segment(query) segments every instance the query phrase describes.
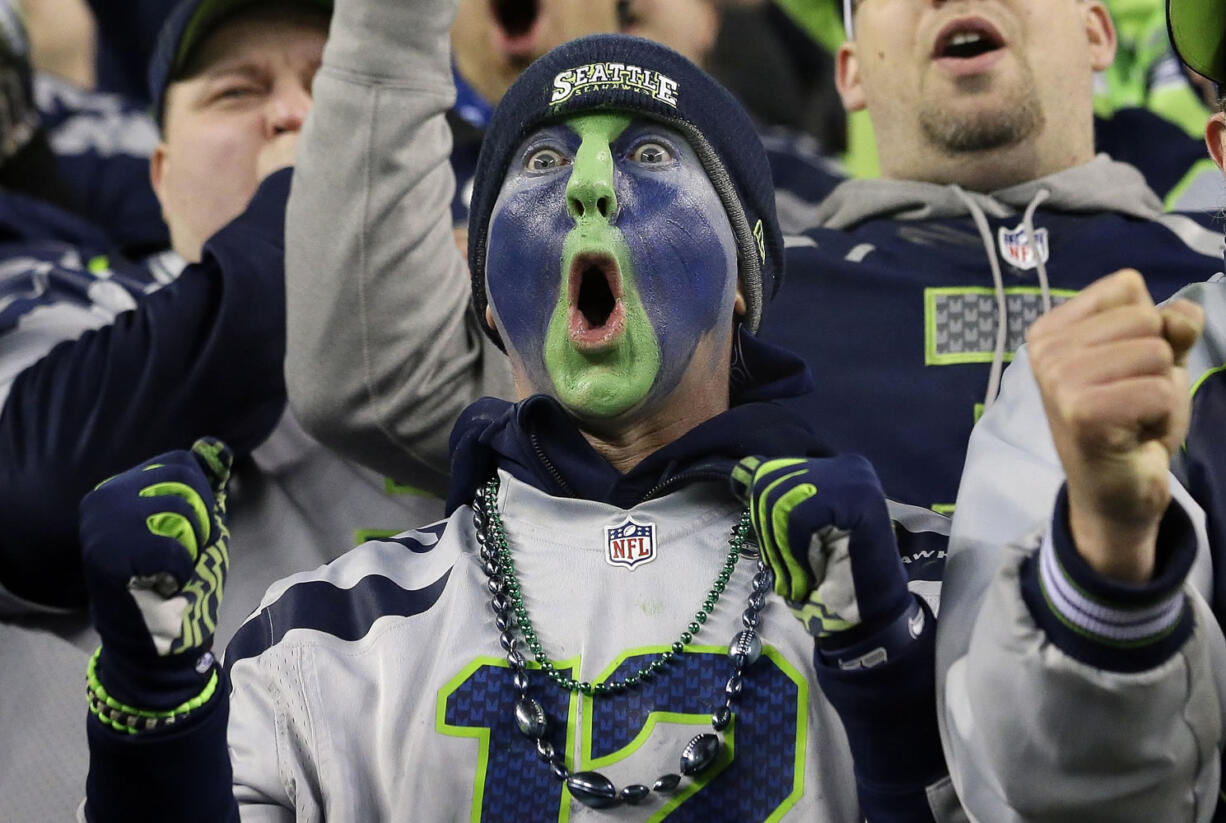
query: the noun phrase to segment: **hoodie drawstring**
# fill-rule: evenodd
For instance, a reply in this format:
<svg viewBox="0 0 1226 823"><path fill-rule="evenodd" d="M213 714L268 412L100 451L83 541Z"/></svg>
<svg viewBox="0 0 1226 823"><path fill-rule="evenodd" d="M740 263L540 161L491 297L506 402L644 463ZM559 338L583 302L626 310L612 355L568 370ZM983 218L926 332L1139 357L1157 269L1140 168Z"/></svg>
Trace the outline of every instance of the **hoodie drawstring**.
<svg viewBox="0 0 1226 823"><path fill-rule="evenodd" d="M980 234L993 276L997 313L996 337L988 385L984 400L985 411L993 403L999 389L1007 339L1008 323L1006 300L999 260L995 245L985 213L960 186L952 185L952 189L964 203L971 215Z"/></svg>
<svg viewBox="0 0 1226 823"><path fill-rule="evenodd" d="M1024 213L1023 223L1027 245L1036 262L1042 302L1042 313L1045 314L1051 311L1052 307L1050 291L1044 259L1040 253L1035 238L1035 232L1033 222L1034 213L1038 206L1048 198L1051 193L1046 189L1040 189L1030 201Z"/></svg>
<svg viewBox="0 0 1226 823"><path fill-rule="evenodd" d="M952 185L952 189L966 206L979 232L993 277L997 315L996 336L987 389L984 398L984 409L989 408L998 395L1004 364L1008 334L1008 319L1007 304L999 258L986 215L980 206L960 186ZM1023 223L1026 245L1035 260L1042 301L1042 313L1048 313L1052 307L1050 288L1045 263L1035 238L1033 219L1036 208L1050 196L1048 189L1040 189L1029 202L1024 212Z"/></svg>

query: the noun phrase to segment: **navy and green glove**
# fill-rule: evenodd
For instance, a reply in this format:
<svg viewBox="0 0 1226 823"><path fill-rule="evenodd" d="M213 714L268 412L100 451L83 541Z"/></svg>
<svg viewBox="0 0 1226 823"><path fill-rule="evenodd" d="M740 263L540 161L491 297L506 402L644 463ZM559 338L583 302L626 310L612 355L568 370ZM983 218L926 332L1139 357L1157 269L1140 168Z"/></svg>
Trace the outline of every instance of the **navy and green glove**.
<svg viewBox="0 0 1226 823"><path fill-rule="evenodd" d="M749 505L751 520L764 561L774 574L776 591L815 638L824 658L840 665L871 666L886 661L891 647L918 635L923 626L924 615L908 587L883 490L870 462L855 454L829 458L779 459L744 458L732 472L733 493Z"/></svg>
<svg viewBox="0 0 1226 823"><path fill-rule="evenodd" d="M219 440L202 438L188 451L172 451L106 480L83 498L79 512L84 571L95 626L103 643L89 665L90 711L111 728L132 733L168 727L209 701L217 689L218 674L211 648L229 562L224 492L232 463L231 451Z"/></svg>

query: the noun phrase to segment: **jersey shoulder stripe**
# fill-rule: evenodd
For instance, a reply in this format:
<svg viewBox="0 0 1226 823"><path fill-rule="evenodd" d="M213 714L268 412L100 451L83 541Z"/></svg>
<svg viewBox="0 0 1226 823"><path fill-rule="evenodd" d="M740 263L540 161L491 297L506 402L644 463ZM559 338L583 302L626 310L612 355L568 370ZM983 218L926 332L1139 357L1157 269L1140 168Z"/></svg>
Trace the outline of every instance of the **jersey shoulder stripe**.
<svg viewBox="0 0 1226 823"><path fill-rule="evenodd" d="M241 659L256 657L282 641L288 632L297 629L316 631L348 642L364 638L378 619L388 616L408 617L425 612L435 604L444 592L459 549L455 542L440 540L448 521L442 521L431 526L363 544L321 568L291 576L271 587L259 610L245 622L228 645L225 664L228 670ZM437 550L448 543L451 550Z"/></svg>

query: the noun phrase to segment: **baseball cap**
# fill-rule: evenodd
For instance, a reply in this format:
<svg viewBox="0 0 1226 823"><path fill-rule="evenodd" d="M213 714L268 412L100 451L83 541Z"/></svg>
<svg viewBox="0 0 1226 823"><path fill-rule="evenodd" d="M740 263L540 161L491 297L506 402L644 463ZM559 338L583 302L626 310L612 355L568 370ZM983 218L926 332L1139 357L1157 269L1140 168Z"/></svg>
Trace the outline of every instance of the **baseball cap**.
<svg viewBox="0 0 1226 823"><path fill-rule="evenodd" d="M168 87L184 70L196 48L229 17L250 7L263 5L296 6L319 10L331 14L334 0L184 0L174 8L161 29L149 66L149 86L155 120L161 125L163 119L165 93Z"/></svg>
<svg viewBox="0 0 1226 823"><path fill-rule="evenodd" d="M766 303L775 295L783 276L783 240L776 213L774 187L769 162L752 120L738 101L714 79L683 56L655 42L623 34L597 34L570 41L545 54L525 70L501 99L486 131L476 170L469 223L469 256L475 314L482 319L488 300L485 289L486 247L491 214L515 149L536 128L583 112L619 110L660 122L679 130L694 149L729 216L738 250L738 272L747 302L746 326L756 332ZM481 322L488 336L501 346L497 333Z"/></svg>
<svg viewBox="0 0 1226 823"><path fill-rule="evenodd" d="M1194 71L1212 80L1220 86L1226 83L1226 4L1220 0L1167 0L1167 19L1170 38L1178 55L1186 65Z"/></svg>

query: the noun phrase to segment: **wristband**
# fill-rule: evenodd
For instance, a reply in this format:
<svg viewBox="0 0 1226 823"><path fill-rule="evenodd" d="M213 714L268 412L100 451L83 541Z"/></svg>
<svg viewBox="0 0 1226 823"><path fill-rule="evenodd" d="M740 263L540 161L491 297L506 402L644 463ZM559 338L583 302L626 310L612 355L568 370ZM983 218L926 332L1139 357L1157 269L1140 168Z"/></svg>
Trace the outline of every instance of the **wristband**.
<svg viewBox="0 0 1226 823"><path fill-rule="evenodd" d="M885 663L900 653L924 633L927 618L917 599L912 595L910 605L898 617L866 639L840 648L827 648L820 644L817 649L817 657L823 664L843 669L872 668Z"/></svg>
<svg viewBox="0 0 1226 823"><path fill-rule="evenodd" d="M206 652L197 665L197 669L202 673L212 667L211 675L200 693L175 707L160 711L141 709L123 704L109 694L97 676L97 666L101 651L100 646L91 657L87 670L87 695L89 710L100 722L116 731L129 734L138 734L162 730L183 722L198 709L208 703L215 693L219 679L214 657L211 652Z"/></svg>

